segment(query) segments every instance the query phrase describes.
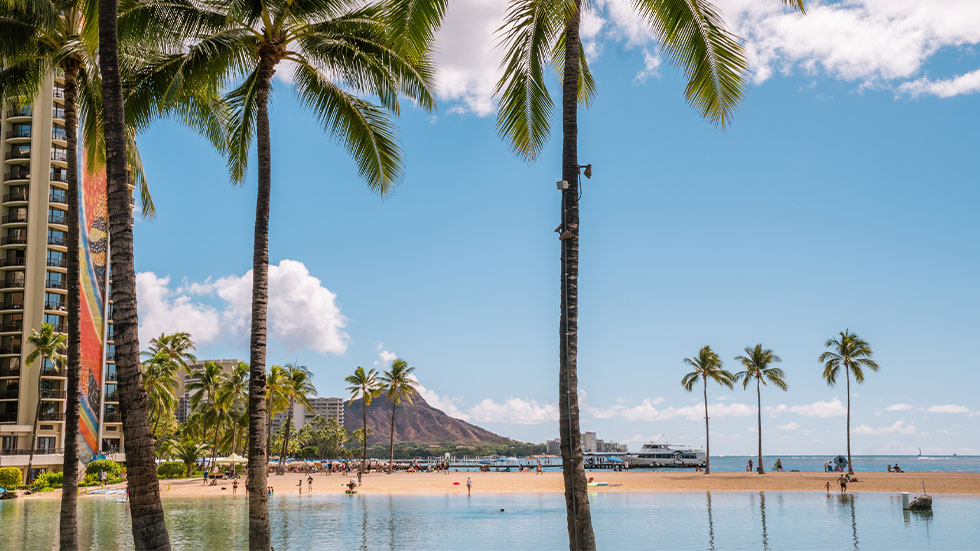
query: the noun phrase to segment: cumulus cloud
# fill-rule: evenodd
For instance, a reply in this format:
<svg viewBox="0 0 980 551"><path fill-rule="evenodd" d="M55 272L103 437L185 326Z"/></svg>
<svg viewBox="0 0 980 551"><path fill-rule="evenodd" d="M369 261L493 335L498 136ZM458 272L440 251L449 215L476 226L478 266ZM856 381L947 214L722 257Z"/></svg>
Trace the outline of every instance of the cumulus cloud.
<svg viewBox="0 0 980 551"><path fill-rule="evenodd" d="M898 88L899 92L915 97L926 95L932 95L943 98L980 92L980 69L949 79L932 80L926 77L904 83Z"/></svg>
<svg viewBox="0 0 980 551"><path fill-rule="evenodd" d="M774 406L766 407L765 410L770 416L774 417L778 414L787 413L791 413L803 416L810 417L826 418L837 417L846 415L846 409L839 399L836 398L831 401L818 401L811 404L805 404L789 406L784 404Z"/></svg>
<svg viewBox="0 0 980 551"><path fill-rule="evenodd" d="M624 419L632 421L664 421L680 417L690 420L704 420L704 402L694 405L677 407L669 406L659 410L651 399L646 399L639 405L632 407L619 409L619 413ZM753 415L756 411L755 407L747 404L718 402L709 406L709 415L714 418L736 417Z"/></svg>
<svg viewBox="0 0 980 551"><path fill-rule="evenodd" d="M391 365L397 358L396 354L387 350L383 349L383 345L379 345L380 350L379 353L379 359L374 362L374 365L379 366L385 368Z"/></svg>
<svg viewBox="0 0 980 551"><path fill-rule="evenodd" d="M856 434L869 435L896 434L906 434L904 435L914 434L916 430L916 426L911 424L906 424L903 420L898 420L890 426L875 428L865 425L861 425L853 429L852 432Z"/></svg>
<svg viewBox="0 0 980 551"><path fill-rule="evenodd" d="M970 414L970 409L962 405L950 404L945 404L943 405L936 405L929 407L926 411L930 413L962 414Z"/></svg>
<svg viewBox="0 0 980 551"><path fill-rule="evenodd" d="M914 409L912 405L904 403L899 403L888 406L883 411L895 412L910 411Z"/></svg>
<svg viewBox="0 0 980 551"><path fill-rule="evenodd" d="M212 307L196 302L181 289L171 290L170 285L170 277L161 277L151 272L141 272L136 275L136 282L138 302L139 332L141 347L146 348L150 339L164 333L172 333L181 331L190 333L198 344L214 342L221 333L220 317L218 311Z"/></svg>
<svg viewBox="0 0 980 551"><path fill-rule="evenodd" d="M150 271L137 274L137 285L141 339L147 339L162 332L188 331L199 344L216 341L226 331L232 336L245 337L250 330L252 274L251 270L240 276L232 275L202 282L185 283L175 290L170 290L170 278L158 276ZM279 265L269 265L269 288L268 325L270 337L289 349L309 349L322 353L342 354L346 351L349 337L344 330L347 321L336 302L336 295L326 288L319 279L313 276L302 262L284 259Z"/></svg>
<svg viewBox="0 0 980 551"><path fill-rule="evenodd" d="M533 400L527 400L511 397L501 403L489 398L483 400L469 410L469 418L476 422L490 422L514 424L537 424L558 422L558 407L553 404L541 404Z"/></svg>
<svg viewBox="0 0 980 551"><path fill-rule="evenodd" d="M779 430L795 431L799 429L800 427L799 423L795 422L791 422L786 424L775 427Z"/></svg>

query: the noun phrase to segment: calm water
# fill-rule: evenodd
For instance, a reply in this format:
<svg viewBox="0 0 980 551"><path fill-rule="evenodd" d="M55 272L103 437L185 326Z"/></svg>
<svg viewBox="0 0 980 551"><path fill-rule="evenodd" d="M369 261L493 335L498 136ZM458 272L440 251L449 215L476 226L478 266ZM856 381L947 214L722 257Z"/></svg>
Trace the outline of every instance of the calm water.
<svg viewBox="0 0 980 551"><path fill-rule="evenodd" d="M904 471L969 472L980 472L980 456L933 456L925 455L921 457L904 455L898 456L856 456L852 456L856 471L887 471L886 466L898 463ZM802 471L821 471L825 461L832 460L834 456L787 455L781 456L773 456L763 455L763 467L770 471L778 458L782 460L784 470L789 471L795 469ZM749 456L711 456L711 470L724 471L744 471L748 460L752 459L753 463L757 463L757 457Z"/></svg>
<svg viewBox="0 0 980 551"><path fill-rule="evenodd" d="M937 495L932 515L902 513L900 497L886 494L831 495L807 492L706 492L666 493L607 493L592 496L593 518L600 549L622 549L747 550L820 549L873 551L902 549L975 550L980 542L980 497ZM563 496L550 494L529 496L487 495L434 497L330 496L285 496L272 499L273 544L278 551L324 548L367 550L532 549L567 549ZM168 525L176 549L195 550L245 549L246 507L244 499L218 498L203 500L165 499ZM0 501L0 549L48 550L57 548L58 501ZM131 549L128 507L113 497L89 497L80 500L80 537L83 549Z"/></svg>

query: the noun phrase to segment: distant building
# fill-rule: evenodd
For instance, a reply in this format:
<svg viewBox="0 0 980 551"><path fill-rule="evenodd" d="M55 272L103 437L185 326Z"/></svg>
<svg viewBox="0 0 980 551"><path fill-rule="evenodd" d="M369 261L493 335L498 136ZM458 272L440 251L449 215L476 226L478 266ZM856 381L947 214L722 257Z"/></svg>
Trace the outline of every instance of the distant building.
<svg viewBox="0 0 980 551"><path fill-rule="evenodd" d="M597 440L595 432L586 432L582 434L582 446L583 452L595 452Z"/></svg>
<svg viewBox="0 0 980 551"><path fill-rule="evenodd" d="M318 415L326 419L335 418L339 425L343 427L344 421L344 401L342 398L330 397L315 397L310 400L312 411L307 411L305 407L300 404L295 404L292 411L292 430L299 430L308 422ZM273 417L272 428L273 432L278 431L282 426L286 418L286 412L280 412Z"/></svg>
<svg viewBox="0 0 980 551"><path fill-rule="evenodd" d="M591 452L608 453L624 453L628 452L628 448L626 444L621 444L614 441L606 441L597 438L596 432L586 432L581 434L581 440L583 452L587 453ZM560 455L560 439L555 439L546 441L546 453L550 455Z"/></svg>
<svg viewBox="0 0 980 551"><path fill-rule="evenodd" d="M194 376L186 373L180 373L178 376L178 386L176 395L178 396L178 406L175 412L175 417L179 423L185 423L190 415L192 393L188 392L187 386L195 380ZM201 369L206 362L215 362L222 368L222 372L226 375L230 374L233 368L241 361L237 359L218 359L216 360L207 360L196 363L189 366L192 373Z"/></svg>
<svg viewBox="0 0 980 551"><path fill-rule="evenodd" d="M560 455L560 439L554 439L546 441L546 453L550 455Z"/></svg>

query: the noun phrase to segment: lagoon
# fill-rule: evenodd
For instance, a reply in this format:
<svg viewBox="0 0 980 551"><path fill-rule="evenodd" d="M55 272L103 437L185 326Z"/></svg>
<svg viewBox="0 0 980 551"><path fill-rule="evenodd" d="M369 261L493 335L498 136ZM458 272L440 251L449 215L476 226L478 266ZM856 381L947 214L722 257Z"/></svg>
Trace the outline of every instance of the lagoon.
<svg viewBox="0 0 980 551"><path fill-rule="evenodd" d="M899 495L864 493L842 496L820 492L628 492L594 494L591 499L599 549L668 547L689 550L767 549L849 549L867 551L903 549L974 550L980 540L980 497L937 494L933 515L903 513ZM326 548L358 550L541 549L567 549L563 497L558 494L510 495L438 496L275 496L270 503L274 548L279 551ZM174 549L245 550L246 546L246 501L240 498L163 499ZM58 499L20 499L0 502L0 549L46 550L57 549ZM115 496L85 496L79 502L79 536L82 549L132 549L127 505Z"/></svg>

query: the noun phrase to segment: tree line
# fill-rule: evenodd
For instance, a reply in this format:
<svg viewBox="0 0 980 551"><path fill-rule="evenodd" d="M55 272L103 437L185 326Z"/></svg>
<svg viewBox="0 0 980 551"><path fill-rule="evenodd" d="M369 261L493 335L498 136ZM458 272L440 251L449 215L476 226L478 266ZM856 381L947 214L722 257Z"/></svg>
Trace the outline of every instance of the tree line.
<svg viewBox="0 0 980 551"><path fill-rule="evenodd" d="M226 157L232 181L242 183L248 170L249 150L255 141L257 186L253 243L253 273L247 413L249 528L249 549L267 551L271 547L266 483L269 409L266 358L271 167L271 130L268 112L275 72L288 62L294 72L290 85L304 105L349 152L370 189L384 196L404 172L394 122L404 98L425 110L434 110L432 42L448 7L448 0L378 0L354 3L331 0L9 0L0 9L1 49L0 93L5 98L33 98L46 75L59 70L64 77L68 175L68 288L66 462L60 524L60 549L77 549L77 435L79 394L78 131L81 127L92 161L105 167L108 190L108 225L118 388L126 449L133 538L135 549L170 550L155 468L155 443L149 395L143 385L138 337L130 181L140 186L145 213L151 213L134 137L159 117L172 116L206 137ZM496 89L498 133L522 159L535 160L548 138L554 109L546 75L550 65L561 82L561 178L559 366L559 421L570 549L595 549L581 446L577 385L578 283L580 173L592 177L591 165L580 165L577 152L578 110L595 96L596 88L580 37L581 12L591 4L580 0L511 0L498 34L505 55ZM719 11L707 0L636 0L634 14L659 41L662 53L685 74L685 98L706 119L724 128L742 99L746 69L745 46L729 31ZM804 0L781 0L802 13Z"/></svg>

